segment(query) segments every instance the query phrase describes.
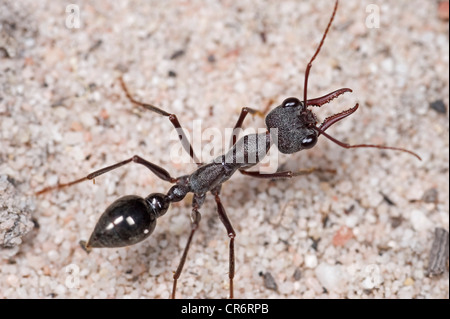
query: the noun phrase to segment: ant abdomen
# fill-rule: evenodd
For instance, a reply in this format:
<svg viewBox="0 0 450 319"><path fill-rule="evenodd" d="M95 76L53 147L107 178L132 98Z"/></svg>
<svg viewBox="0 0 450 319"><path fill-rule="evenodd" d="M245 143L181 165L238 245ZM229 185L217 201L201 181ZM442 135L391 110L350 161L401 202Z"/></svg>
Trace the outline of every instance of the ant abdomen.
<svg viewBox="0 0 450 319"><path fill-rule="evenodd" d="M154 193L149 195L145 199L139 196L133 195L124 196L118 199L111 204L100 217L88 242L81 241L80 244L88 253L92 248L103 247L121 247L135 244L145 239L152 233L156 226L156 219L165 213L169 206L170 202L166 199L166 195Z"/></svg>

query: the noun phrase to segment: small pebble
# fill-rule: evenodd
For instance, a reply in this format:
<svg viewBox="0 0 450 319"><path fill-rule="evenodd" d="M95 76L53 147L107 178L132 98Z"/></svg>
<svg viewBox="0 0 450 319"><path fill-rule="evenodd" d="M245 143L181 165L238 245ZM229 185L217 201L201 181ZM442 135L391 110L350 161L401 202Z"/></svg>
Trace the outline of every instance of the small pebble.
<svg viewBox="0 0 450 319"><path fill-rule="evenodd" d="M17 287L17 286L19 282L19 280L17 276L12 274L10 276L9 274L6 280L9 285L13 287Z"/></svg>
<svg viewBox="0 0 450 319"><path fill-rule="evenodd" d="M422 198L423 201L427 203L433 203L437 204L438 200L438 190L435 188L431 188L427 190L426 190L423 195Z"/></svg>
<svg viewBox="0 0 450 319"><path fill-rule="evenodd" d="M366 269L366 275L363 280L361 284L362 288L365 289L370 290L376 288L380 285L382 281L378 267L373 269L370 269L368 272Z"/></svg>
<svg viewBox="0 0 450 319"><path fill-rule="evenodd" d="M293 275L294 280L296 280L297 281L301 279L302 273L300 269L301 268L296 268Z"/></svg>
<svg viewBox="0 0 450 319"><path fill-rule="evenodd" d="M431 103L430 104L431 109L432 109L441 114L445 114L447 113L447 109L445 105L443 100L437 100Z"/></svg>
<svg viewBox="0 0 450 319"><path fill-rule="evenodd" d="M417 231L425 231L432 227L432 223L423 211L416 209L411 212L411 216L410 220L414 229Z"/></svg>
<svg viewBox="0 0 450 319"><path fill-rule="evenodd" d="M396 228L400 226L403 221L403 219L400 215L399 217L392 217L390 218L391 226L391 227L395 229Z"/></svg>
<svg viewBox="0 0 450 319"><path fill-rule="evenodd" d="M185 51L183 50L179 50L175 51L171 56L170 59L173 60L177 59L183 56L184 54L185 56Z"/></svg>
<svg viewBox="0 0 450 319"><path fill-rule="evenodd" d="M438 7L438 16L441 20L445 21L449 21L449 1L440 1Z"/></svg>
<svg viewBox="0 0 450 319"><path fill-rule="evenodd" d="M316 255L309 254L305 256L305 261L304 261L306 269L307 268L315 268L317 266L318 262Z"/></svg>
<svg viewBox="0 0 450 319"><path fill-rule="evenodd" d="M343 274L341 270L341 266L337 265L331 265L327 263L320 263L315 269L315 273L317 278L323 287L330 291L336 291L343 283Z"/></svg>
<svg viewBox="0 0 450 319"><path fill-rule="evenodd" d="M0 175L0 204L0 248L14 248L22 243L22 238L33 229L34 225L31 219L31 213L33 209L30 203L30 199L20 192L11 181L14 180L5 175ZM11 249L10 250L0 249L0 257L4 254L10 257L18 251Z"/></svg>
<svg viewBox="0 0 450 319"><path fill-rule="evenodd" d="M409 277L405 279L404 284L406 286L412 286L414 284L414 280L410 277Z"/></svg>
<svg viewBox="0 0 450 319"><path fill-rule="evenodd" d="M264 272L266 273L260 272L260 274L259 275L263 277L264 281L264 286L268 289L275 290L275 292L278 288L274 278L273 277L270 272Z"/></svg>
<svg viewBox="0 0 450 319"><path fill-rule="evenodd" d="M337 247L341 247L345 245L348 241L354 237L354 235L352 229L346 226L342 226L336 233L332 241L333 245Z"/></svg>

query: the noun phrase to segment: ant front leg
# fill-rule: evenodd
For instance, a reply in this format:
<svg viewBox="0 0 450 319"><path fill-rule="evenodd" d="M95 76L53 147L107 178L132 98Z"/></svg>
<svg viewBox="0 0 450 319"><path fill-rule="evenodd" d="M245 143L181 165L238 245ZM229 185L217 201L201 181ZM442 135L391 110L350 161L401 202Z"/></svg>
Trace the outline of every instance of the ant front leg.
<svg viewBox="0 0 450 319"><path fill-rule="evenodd" d="M248 114L257 115L264 118L269 109L271 104L273 103L273 99L269 99L263 111L261 111L247 107L242 107L240 115L233 129L233 134L230 143L230 149L236 143L238 134L238 133L240 133L235 131L242 128L242 126L243 122Z"/></svg>
<svg viewBox="0 0 450 319"><path fill-rule="evenodd" d="M236 143L237 137L239 132L235 132L238 130L242 128L243 121L244 121L246 117L249 113L253 115L258 115L262 117L264 117L264 112L247 107L242 107L240 115L233 129L233 131L230 146L231 148Z"/></svg>
<svg viewBox="0 0 450 319"><path fill-rule="evenodd" d="M124 91L127 97L132 103L143 107L151 111L161 115L169 118L170 121L176 130L181 143L186 152L189 154L192 159L198 166L203 165L198 159L194 152L193 148L186 136L182 127L176 115L167 112L153 105L141 102L133 98L127 87L124 82L123 77L120 77L119 80Z"/></svg>
<svg viewBox="0 0 450 319"><path fill-rule="evenodd" d="M172 183L176 183L177 179L172 177L165 169L159 166L148 161L137 155L136 155L128 159L107 167L98 170L91 173L84 177L71 182L59 184L59 183L55 186L47 187L37 192L36 191L36 195L40 195L49 191L55 190L70 186L87 180L91 180L101 175L125 165L132 162L143 165L152 171L156 176L165 181Z"/></svg>

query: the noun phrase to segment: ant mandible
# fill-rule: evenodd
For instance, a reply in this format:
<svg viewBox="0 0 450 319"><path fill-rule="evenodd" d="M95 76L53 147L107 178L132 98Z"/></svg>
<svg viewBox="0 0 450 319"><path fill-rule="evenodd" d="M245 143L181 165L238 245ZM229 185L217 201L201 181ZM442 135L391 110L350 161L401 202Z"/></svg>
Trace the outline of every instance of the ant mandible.
<svg viewBox="0 0 450 319"><path fill-rule="evenodd" d="M307 99L307 88L309 75L312 65L320 50L336 14L338 4L336 0L333 12L322 38L313 56L307 65L305 73L303 102L294 97L289 97L267 114L264 121L268 130L264 133L247 135L237 140L235 133L231 142L232 146L229 151L206 164L199 162L175 114L171 114L155 106L137 101L131 95L122 78L119 79L127 98L134 104L169 118L176 130L183 147L198 166L193 173L174 178L163 168L136 155L119 163L103 168L75 181L45 188L35 194L39 195L52 190L59 189L92 179L129 163L137 163L146 167L161 179L174 184L167 193L152 193L144 198L133 194L119 198L107 208L98 221L92 234L87 242L80 241L81 246L89 253L93 248L108 247L121 247L135 244L147 238L155 228L157 219L166 213L171 203L183 200L188 193L193 193L190 234L178 266L173 276L173 285L171 297L175 298L177 283L185 263L194 234L198 228L201 217L199 210L202 206L208 191L214 196L219 218L225 227L229 238L229 297L233 298L233 280L235 272L235 258L234 243L236 234L221 202L220 193L222 185L237 171L245 175L256 178L283 179L311 173L315 168L298 171L282 171L269 174L246 170L261 161L274 144L282 154L292 154L305 149L310 149L316 144L320 134L344 148L358 148L367 147L396 150L408 153L420 159L417 154L406 149L381 145L365 144L351 145L344 143L329 135L326 131L330 126L352 114L358 109L358 104L347 110L327 118L319 125L316 117L309 107L314 106L320 107L341 95L352 90L348 88L342 88L319 98ZM240 129L247 114L263 114L259 111L244 106L234 128L235 132Z"/></svg>

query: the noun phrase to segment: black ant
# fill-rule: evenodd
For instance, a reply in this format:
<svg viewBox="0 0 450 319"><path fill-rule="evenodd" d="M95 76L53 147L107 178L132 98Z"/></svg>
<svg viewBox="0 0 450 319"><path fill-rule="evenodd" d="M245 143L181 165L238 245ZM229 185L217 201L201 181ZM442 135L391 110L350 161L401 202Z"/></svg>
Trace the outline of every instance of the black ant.
<svg viewBox="0 0 450 319"><path fill-rule="evenodd" d="M326 131L330 126L352 114L357 110L358 104L347 110L327 118L319 125L316 117L309 107L314 106L320 107L341 95L352 90L347 88L340 89L319 98L307 100L307 88L309 75L312 65L322 46L336 13L338 5L337 0L331 17L318 47L306 68L303 101L293 97L287 98L264 118L268 130L264 133L247 135L236 141L237 137L233 134L231 150L206 164L199 162L175 114L171 114L155 106L137 101L130 94L122 78L119 79L127 98L133 103L168 118L176 129L183 146L198 167L193 173L174 178L163 168L148 161L137 155L116 164L100 169L78 180L46 188L38 192L37 195L50 191L93 179L103 174L132 162L145 166L161 179L174 184L167 193L153 193L144 198L134 195L130 195L119 198L108 207L98 221L92 234L87 242L81 240L80 245L89 253L93 248L104 247L121 247L135 244L147 238L155 228L157 219L166 213L171 203L183 200L188 193L193 193L191 220L191 231L179 264L173 276L174 281L171 296L175 299L177 281L182 271L194 235L199 225L201 217L199 210L203 204L207 193L211 192L215 199L219 218L225 227L229 238L229 297L233 298L233 280L235 272L235 263L234 242L236 234L221 202L220 193L222 184L238 171L242 174L257 178L279 179L288 178L311 173L315 168L303 170L297 172L281 171L269 174L247 170L261 161L274 144L281 153L288 154L311 148L317 143L318 138L321 134L343 148L354 148L369 147L402 151L411 154L420 159L416 153L402 148L368 144L351 145L344 143L329 135ZM240 129L247 114L263 114L259 111L244 107L233 129Z"/></svg>

